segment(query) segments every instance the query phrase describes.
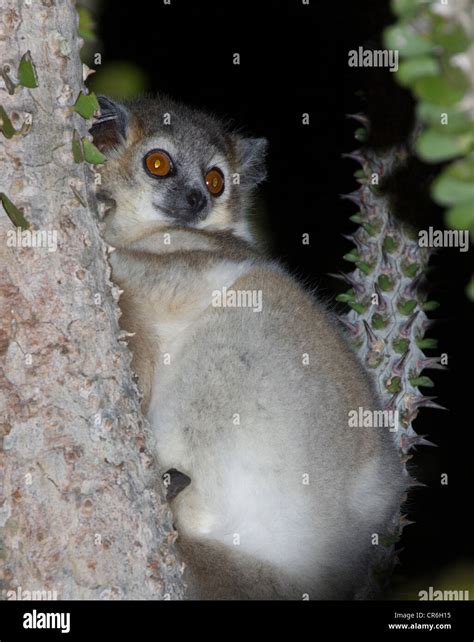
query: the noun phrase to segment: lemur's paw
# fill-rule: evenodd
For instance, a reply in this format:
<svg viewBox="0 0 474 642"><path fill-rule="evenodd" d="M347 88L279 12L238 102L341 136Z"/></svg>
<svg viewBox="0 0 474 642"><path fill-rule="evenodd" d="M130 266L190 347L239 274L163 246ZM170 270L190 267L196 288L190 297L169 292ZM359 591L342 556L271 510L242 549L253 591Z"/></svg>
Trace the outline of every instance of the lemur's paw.
<svg viewBox="0 0 474 642"><path fill-rule="evenodd" d="M174 468L171 468L162 475L162 479L166 489L166 498L169 502L173 499L192 482L190 477Z"/></svg>

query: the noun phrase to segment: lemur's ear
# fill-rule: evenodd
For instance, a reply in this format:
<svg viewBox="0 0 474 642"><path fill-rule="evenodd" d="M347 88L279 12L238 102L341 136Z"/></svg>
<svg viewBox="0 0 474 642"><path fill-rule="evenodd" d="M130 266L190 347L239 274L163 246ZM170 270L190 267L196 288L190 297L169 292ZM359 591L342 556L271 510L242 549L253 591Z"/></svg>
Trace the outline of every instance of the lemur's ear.
<svg viewBox="0 0 474 642"><path fill-rule="evenodd" d="M245 185L255 185L265 180L267 173L265 159L268 146L268 141L264 138L242 138L238 137L236 141L238 158L239 170L241 183Z"/></svg>
<svg viewBox="0 0 474 642"><path fill-rule="evenodd" d="M93 137L93 142L101 151L105 152L120 145L126 139L128 126L129 116L125 107L104 96L98 96L98 100L100 108L100 115L95 120L90 130Z"/></svg>

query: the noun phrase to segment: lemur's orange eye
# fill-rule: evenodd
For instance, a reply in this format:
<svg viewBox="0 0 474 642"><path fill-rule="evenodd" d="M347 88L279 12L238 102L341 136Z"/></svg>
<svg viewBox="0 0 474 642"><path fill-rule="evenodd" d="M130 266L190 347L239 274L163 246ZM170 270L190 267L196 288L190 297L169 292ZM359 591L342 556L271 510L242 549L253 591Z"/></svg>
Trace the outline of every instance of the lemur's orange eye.
<svg viewBox="0 0 474 642"><path fill-rule="evenodd" d="M212 195L217 197L221 195L224 190L224 177L222 171L215 167L209 170L206 175L205 178L206 185L208 190Z"/></svg>
<svg viewBox="0 0 474 642"><path fill-rule="evenodd" d="M147 170L152 176L165 177L171 173L173 169L172 161L169 155L163 150L153 150L146 155L144 159L145 166Z"/></svg>

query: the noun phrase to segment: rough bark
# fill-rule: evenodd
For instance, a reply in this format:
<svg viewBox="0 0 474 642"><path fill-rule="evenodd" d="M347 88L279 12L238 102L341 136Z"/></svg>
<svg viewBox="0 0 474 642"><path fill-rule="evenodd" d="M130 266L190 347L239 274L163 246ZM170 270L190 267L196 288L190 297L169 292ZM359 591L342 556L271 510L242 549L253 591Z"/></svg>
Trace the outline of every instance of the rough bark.
<svg viewBox="0 0 474 642"><path fill-rule="evenodd" d="M74 163L71 144L74 129L86 136L88 123L70 109L83 87L75 7L67 0L0 0L0 64L10 66L9 76L15 80L20 58L29 50L37 71L39 87L31 89L19 86L12 95L0 79L0 102L17 130L29 114L32 120L30 132L7 139L0 132L0 190L24 213L33 230L57 231L58 248L9 247L7 233L15 228L0 204L0 337L2 422L0 426L0 584L2 598L9 589L56 591L58 599L141 599L180 598L183 594L181 567L174 554L175 534L146 442L148 429L140 413L138 394L129 369L130 354L118 327L117 289L111 289L105 246L99 236L92 170L87 163Z"/></svg>

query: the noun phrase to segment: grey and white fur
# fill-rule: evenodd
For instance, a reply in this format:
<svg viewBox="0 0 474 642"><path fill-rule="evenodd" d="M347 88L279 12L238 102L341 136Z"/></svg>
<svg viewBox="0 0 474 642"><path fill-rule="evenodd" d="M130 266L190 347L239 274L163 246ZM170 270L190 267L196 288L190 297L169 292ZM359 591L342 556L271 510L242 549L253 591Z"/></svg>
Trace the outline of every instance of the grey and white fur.
<svg viewBox="0 0 474 642"><path fill-rule="evenodd" d="M112 278L122 289L122 327L136 335L131 342L133 362L144 397L143 405L152 427L154 453L161 473L179 485L169 495L189 587L188 597L205 599L351 599L365 594L375 533L382 535L399 505L407 483L389 429L348 427L349 410L381 408L368 375L351 351L333 316L316 297L299 284L282 266L260 253L253 242L248 222L252 191L265 177L266 140L243 137L213 117L163 97L121 104L101 98L101 114L92 129L95 142L106 155L99 198L106 204L105 239L118 249L111 254ZM224 290L262 293L262 308L214 306L215 292ZM165 150L173 168L166 177L149 174L144 159L151 150ZM224 179L225 188L218 197L210 193L204 180L209 170L217 167Z"/></svg>

